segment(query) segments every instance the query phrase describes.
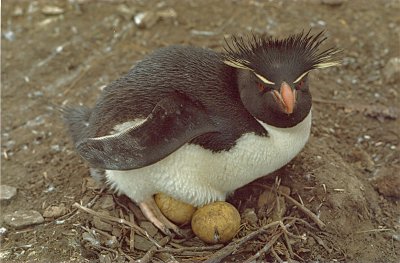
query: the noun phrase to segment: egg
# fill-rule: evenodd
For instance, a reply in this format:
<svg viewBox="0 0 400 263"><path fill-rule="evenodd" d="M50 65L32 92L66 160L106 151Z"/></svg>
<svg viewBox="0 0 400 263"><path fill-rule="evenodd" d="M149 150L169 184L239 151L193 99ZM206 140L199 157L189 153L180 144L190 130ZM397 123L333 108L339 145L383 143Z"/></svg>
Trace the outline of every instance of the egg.
<svg viewBox="0 0 400 263"><path fill-rule="evenodd" d="M197 209L192 218L191 223L192 229L196 236L205 242L213 244L220 243L225 243L230 241L236 235L239 230L240 226L240 215L236 208L232 205L226 202L219 201L204 206Z"/></svg>
<svg viewBox="0 0 400 263"><path fill-rule="evenodd" d="M182 225L190 222L193 214L195 212L196 208L189 204L182 202L162 193L157 193L154 198L156 203L160 210L164 215L166 217L173 222L179 225Z"/></svg>

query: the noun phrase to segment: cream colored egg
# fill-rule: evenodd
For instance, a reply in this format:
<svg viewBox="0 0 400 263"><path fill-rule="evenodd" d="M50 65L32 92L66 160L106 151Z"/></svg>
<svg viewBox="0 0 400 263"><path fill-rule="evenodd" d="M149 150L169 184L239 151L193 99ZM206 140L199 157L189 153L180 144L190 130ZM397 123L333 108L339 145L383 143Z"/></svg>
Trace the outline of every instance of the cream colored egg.
<svg viewBox="0 0 400 263"><path fill-rule="evenodd" d="M218 201L220 202L215 202L197 209L192 218L191 224L193 232L203 241L212 244L229 242L237 233L240 227L240 215L236 208L230 204L226 202L222 202Z"/></svg>
<svg viewBox="0 0 400 263"><path fill-rule="evenodd" d="M190 222L193 214L195 212L196 208L191 205L177 200L169 196L162 193L155 194L155 201L157 205L160 209L164 216L173 222L180 225Z"/></svg>

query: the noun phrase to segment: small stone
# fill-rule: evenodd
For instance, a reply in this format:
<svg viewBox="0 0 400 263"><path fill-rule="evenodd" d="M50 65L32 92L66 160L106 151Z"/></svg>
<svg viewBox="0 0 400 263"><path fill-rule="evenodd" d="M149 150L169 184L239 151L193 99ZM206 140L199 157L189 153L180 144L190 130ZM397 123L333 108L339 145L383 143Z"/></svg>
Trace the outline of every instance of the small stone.
<svg viewBox="0 0 400 263"><path fill-rule="evenodd" d="M8 202L16 196L17 192L17 188L11 186L5 185L0 185L0 199L1 203L6 203Z"/></svg>
<svg viewBox="0 0 400 263"><path fill-rule="evenodd" d="M174 9L170 8L169 9L161 10L156 12L150 11L140 12L136 14L133 18L134 21L137 26L141 29L148 29L152 27L159 21L163 19L165 20L168 19L174 19L177 17L177 13Z"/></svg>
<svg viewBox="0 0 400 263"><path fill-rule="evenodd" d="M140 227L147 231L148 234L152 237L153 237L157 234L158 230L153 224L148 221L144 221L140 223Z"/></svg>
<svg viewBox="0 0 400 263"><path fill-rule="evenodd" d="M154 12L150 11L145 11L147 12L141 12L135 15L134 17L134 21L137 26L141 29L148 29L154 26L158 21L160 17Z"/></svg>
<svg viewBox="0 0 400 263"><path fill-rule="evenodd" d="M246 208L242 214L242 218L243 222L246 222L253 226L257 225L258 219L257 214L256 216L255 209L253 208Z"/></svg>
<svg viewBox="0 0 400 263"><path fill-rule="evenodd" d="M64 13L64 9L56 6L46 6L41 9L43 10L41 10L43 14L48 15L59 15Z"/></svg>
<svg viewBox="0 0 400 263"><path fill-rule="evenodd" d="M20 211L15 211L15 212L4 215L4 222L8 225L17 229L23 228L27 226L43 223L44 219L42 215L38 212L34 210L18 210Z"/></svg>
<svg viewBox="0 0 400 263"><path fill-rule="evenodd" d="M51 206L47 207L43 213L43 217L48 218L57 218L66 214L67 212L67 208L66 210L65 204L62 203L61 205L57 206Z"/></svg>
<svg viewBox="0 0 400 263"><path fill-rule="evenodd" d="M6 30L2 33L4 37L4 38L11 42L15 40L16 38L16 36L14 32L10 30Z"/></svg>
<svg viewBox="0 0 400 263"><path fill-rule="evenodd" d="M383 74L385 78L386 82L391 83L396 83L400 81L400 57L394 57L390 59L389 60L383 70Z"/></svg>
<svg viewBox="0 0 400 263"><path fill-rule="evenodd" d="M143 251L147 251L152 247L155 245L152 242L145 238L141 236L137 235L135 235L135 240L134 245L135 249L137 249Z"/></svg>
<svg viewBox="0 0 400 263"><path fill-rule="evenodd" d="M7 229L4 227L0 227L0 237L2 237L6 235L7 233Z"/></svg>

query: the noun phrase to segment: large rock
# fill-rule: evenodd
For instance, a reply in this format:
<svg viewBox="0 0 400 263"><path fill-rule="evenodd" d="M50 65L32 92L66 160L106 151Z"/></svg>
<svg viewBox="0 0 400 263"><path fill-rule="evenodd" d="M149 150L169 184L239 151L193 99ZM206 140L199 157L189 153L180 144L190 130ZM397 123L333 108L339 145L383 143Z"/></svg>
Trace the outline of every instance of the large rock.
<svg viewBox="0 0 400 263"><path fill-rule="evenodd" d="M3 218L5 223L8 225L17 229L23 228L32 225L39 224L44 222L44 219L42 215L38 212L34 210L20 210L12 213L6 214L5 214Z"/></svg>

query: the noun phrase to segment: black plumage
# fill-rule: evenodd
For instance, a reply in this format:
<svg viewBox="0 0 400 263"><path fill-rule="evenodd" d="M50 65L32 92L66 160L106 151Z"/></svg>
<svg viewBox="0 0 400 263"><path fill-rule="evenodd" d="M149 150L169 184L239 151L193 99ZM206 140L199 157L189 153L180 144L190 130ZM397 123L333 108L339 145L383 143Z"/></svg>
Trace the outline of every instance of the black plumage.
<svg viewBox="0 0 400 263"><path fill-rule="evenodd" d="M152 162L142 160L137 162L144 166L163 158L186 143L197 144L214 152L230 149L243 134L251 132L261 136L267 136L268 132L260 125L259 121L278 127L291 127L302 121L311 109L311 95L308 89L307 73L313 69L337 64L332 57L337 51L333 47L319 52L319 46L325 39L321 33L314 35L307 33L294 35L282 40L253 35L247 39L233 36L231 44L227 43L224 54L206 49L183 46L172 46L158 50L141 61L126 75L106 87L96 105L92 110L85 108L67 111L66 118L70 132L80 154L93 165L111 169L111 165L100 164L101 160L117 150L108 138L107 142L110 146L105 151L105 144L93 139L89 144L88 139L101 137L110 134L116 125L139 118L146 119L162 99L164 104L177 103L174 95L184 96L186 103L185 107L196 107L209 116L213 130L199 134L193 129L193 134L181 137L186 139L168 146L169 151L159 150L158 158L150 158ZM271 91L281 89L281 83L286 83L290 86L295 86L291 95L296 102L293 106L297 109L288 114L283 97L277 92ZM170 123L151 125L152 129L159 129L155 134L162 136L164 126ZM154 143L153 147L161 147L159 140L155 137L145 140L148 145ZM187 133L184 126L178 127L175 136L181 138L178 133ZM142 137L135 138L125 135L117 138L131 139L144 141ZM119 148L125 154L130 150L132 156L137 149ZM152 155L147 152L139 153L144 158ZM301 88L295 84L301 76ZM130 169L126 163L122 167ZM261 86L262 93L256 89ZM172 113L163 113L170 117ZM114 156L115 160L122 158ZM113 168L119 168L117 163Z"/></svg>

